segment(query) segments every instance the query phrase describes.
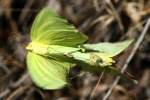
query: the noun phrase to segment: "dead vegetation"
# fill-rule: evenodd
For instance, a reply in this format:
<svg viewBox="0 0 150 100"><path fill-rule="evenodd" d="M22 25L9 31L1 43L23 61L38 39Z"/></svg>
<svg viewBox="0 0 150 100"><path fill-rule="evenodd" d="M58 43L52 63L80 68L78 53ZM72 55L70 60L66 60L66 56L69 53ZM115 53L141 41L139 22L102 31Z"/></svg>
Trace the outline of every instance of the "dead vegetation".
<svg viewBox="0 0 150 100"><path fill-rule="evenodd" d="M66 18L73 24L82 32L89 36L89 41L87 42L93 43L107 41L112 42L119 41L130 38L138 39L144 28L147 21L150 16L150 0L37 0L18 0L0 0L0 78L0 100L88 100L99 78L99 74L94 74L90 73L80 74L77 72L79 71L78 67L72 70L70 74L70 86L60 90L50 91L45 91L40 89L33 85L28 75L25 61L25 57L26 53L25 48L26 45L29 41L29 35L31 26L34 19L38 11L43 7L47 5L57 11L58 13ZM150 27L143 40L128 66L127 71L131 73L139 82L137 85L132 83L128 80L122 79L120 80L118 85L114 89L109 98L109 100L150 100L150 35ZM108 90L115 78L115 77L108 74L105 74L102 78L100 83L96 89L94 94L92 98L94 100L101 100ZM134 45L134 42L123 54L115 58L117 60L116 67L121 68L130 54Z"/></svg>

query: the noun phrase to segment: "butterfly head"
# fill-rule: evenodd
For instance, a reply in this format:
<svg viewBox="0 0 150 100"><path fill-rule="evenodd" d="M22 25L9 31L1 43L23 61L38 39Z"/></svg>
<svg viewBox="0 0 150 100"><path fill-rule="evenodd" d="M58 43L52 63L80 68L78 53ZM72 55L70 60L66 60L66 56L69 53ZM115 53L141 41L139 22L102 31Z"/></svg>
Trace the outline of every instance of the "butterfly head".
<svg viewBox="0 0 150 100"><path fill-rule="evenodd" d="M110 56L104 53L92 53L90 56L90 62L94 63L94 65L100 65L101 67L110 66L114 63L116 62L110 57L108 57Z"/></svg>
<svg viewBox="0 0 150 100"><path fill-rule="evenodd" d="M31 42L31 44L30 42L26 48L28 51L33 52L40 55L45 55L49 52L47 51L48 49L48 45L46 45L39 43Z"/></svg>

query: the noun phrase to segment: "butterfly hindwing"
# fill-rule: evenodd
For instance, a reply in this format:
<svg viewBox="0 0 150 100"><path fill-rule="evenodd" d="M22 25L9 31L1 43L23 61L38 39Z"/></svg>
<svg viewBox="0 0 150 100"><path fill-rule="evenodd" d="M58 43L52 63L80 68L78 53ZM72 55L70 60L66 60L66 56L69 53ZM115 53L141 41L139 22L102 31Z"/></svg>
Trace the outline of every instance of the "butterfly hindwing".
<svg viewBox="0 0 150 100"><path fill-rule="evenodd" d="M44 89L57 89L62 87L66 85L67 84L67 80L66 77L68 73L68 69L64 68L67 66L70 67L70 64L68 63L64 63L50 59L48 59L42 56L35 54L31 52L28 52L27 57L27 62L29 73L31 76L31 77L36 85Z"/></svg>

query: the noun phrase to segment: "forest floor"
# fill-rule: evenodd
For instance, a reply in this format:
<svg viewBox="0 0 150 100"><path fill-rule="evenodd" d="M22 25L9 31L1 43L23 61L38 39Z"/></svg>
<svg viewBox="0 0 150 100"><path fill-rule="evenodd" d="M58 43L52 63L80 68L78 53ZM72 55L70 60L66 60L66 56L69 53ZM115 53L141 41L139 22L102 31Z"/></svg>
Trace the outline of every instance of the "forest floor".
<svg viewBox="0 0 150 100"><path fill-rule="evenodd" d="M32 23L36 15L43 7L48 6L57 11L60 15L64 17L71 23L76 26L77 29L89 37L88 43L107 42L115 42L131 38L134 39L134 43L124 52L115 58L117 62L115 66L121 70L131 55L134 51L132 58L127 66L126 72L128 72L135 77L133 78L138 81L138 84L135 84L130 81L121 78L118 83L113 89L113 90L107 100L150 100L150 28L144 33L147 33L143 35L144 39L141 40L140 44L136 47L135 46L143 31L146 27L146 24L150 18L150 0L84 0L0 0L0 100L89 100L91 96L92 100L102 100L109 90L116 78L116 77L109 74L104 74L94 93L92 92L98 81L101 73L91 73L87 72L81 75L80 73L83 73L78 66L71 70L69 78L70 78L70 86L59 90L52 90L46 91L39 88L34 85L31 80L29 76L27 71L26 60L26 53L25 46L29 43L30 39L29 35ZM134 47L138 50L133 51Z"/></svg>

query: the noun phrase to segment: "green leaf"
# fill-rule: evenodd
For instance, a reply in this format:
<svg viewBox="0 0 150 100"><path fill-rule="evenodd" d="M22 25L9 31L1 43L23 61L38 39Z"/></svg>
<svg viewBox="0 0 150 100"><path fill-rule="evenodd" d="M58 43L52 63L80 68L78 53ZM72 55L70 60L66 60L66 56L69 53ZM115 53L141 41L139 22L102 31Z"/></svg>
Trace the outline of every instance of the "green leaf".
<svg viewBox="0 0 150 100"><path fill-rule="evenodd" d="M31 77L36 85L44 89L58 89L64 87L66 84L67 86L67 81L66 77L70 68L72 64L64 62L60 62L52 59L48 59L42 56L35 54L31 52L28 52L27 57L27 62L29 74L31 75Z"/></svg>
<svg viewBox="0 0 150 100"><path fill-rule="evenodd" d="M83 34L77 31L74 26L68 23L67 20L64 19L60 17L54 12L52 11L47 7L48 8L45 8L39 13L34 22L31 31L31 39L32 41L41 43L50 45L54 45L71 46L76 46L83 43L87 40L87 37Z"/></svg>
<svg viewBox="0 0 150 100"><path fill-rule="evenodd" d="M124 41L115 43L108 43L104 42L104 43L90 44L85 44L82 46L86 49L93 50L105 53L111 57L118 55L120 53L128 47L133 41L134 40L128 40Z"/></svg>

